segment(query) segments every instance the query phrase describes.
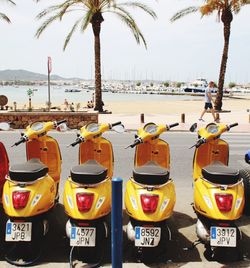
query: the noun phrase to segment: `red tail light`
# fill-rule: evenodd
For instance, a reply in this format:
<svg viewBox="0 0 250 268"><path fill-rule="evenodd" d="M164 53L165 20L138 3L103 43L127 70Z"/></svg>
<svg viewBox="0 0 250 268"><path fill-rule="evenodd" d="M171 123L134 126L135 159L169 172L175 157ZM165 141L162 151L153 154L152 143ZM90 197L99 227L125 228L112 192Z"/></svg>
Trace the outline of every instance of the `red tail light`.
<svg viewBox="0 0 250 268"><path fill-rule="evenodd" d="M76 196L76 200L78 208L79 211L82 212L88 212L90 210L93 203L94 198L94 194L92 193L77 193Z"/></svg>
<svg viewBox="0 0 250 268"><path fill-rule="evenodd" d="M140 195L140 196L142 208L145 214L146 213L154 213L156 211L159 199L159 196L157 195L144 194Z"/></svg>
<svg viewBox="0 0 250 268"><path fill-rule="evenodd" d="M215 195L215 199L217 204L217 206L221 212L229 212L231 210L233 201L233 195L231 194L220 194L216 193Z"/></svg>
<svg viewBox="0 0 250 268"><path fill-rule="evenodd" d="M12 199L13 205L15 209L20 209L24 208L27 204L29 198L30 192L28 191L15 191L13 192L12 193Z"/></svg>

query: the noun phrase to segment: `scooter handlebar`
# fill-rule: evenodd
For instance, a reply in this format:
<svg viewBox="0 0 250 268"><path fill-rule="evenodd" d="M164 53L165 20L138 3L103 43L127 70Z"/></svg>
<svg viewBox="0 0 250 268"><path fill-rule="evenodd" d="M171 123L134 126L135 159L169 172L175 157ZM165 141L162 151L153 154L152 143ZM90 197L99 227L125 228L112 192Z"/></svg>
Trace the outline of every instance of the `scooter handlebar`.
<svg viewBox="0 0 250 268"><path fill-rule="evenodd" d="M169 125L168 124L169 129L179 125L179 123L174 123Z"/></svg>
<svg viewBox="0 0 250 268"><path fill-rule="evenodd" d="M128 148L130 147L133 148L137 145L143 142L142 141L141 139L136 139L133 144L130 145L125 148Z"/></svg>
<svg viewBox="0 0 250 268"><path fill-rule="evenodd" d="M122 124L120 120L119 122L118 122L111 124L110 123L111 128L115 126L120 125Z"/></svg>
<svg viewBox="0 0 250 268"><path fill-rule="evenodd" d="M194 147L198 148L199 147L203 144L206 143L206 139L202 138L203 139L199 139L196 143L197 144L195 144L188 149L190 149Z"/></svg>
<svg viewBox="0 0 250 268"><path fill-rule="evenodd" d="M21 137L20 140L13 144L11 147L20 145L20 144L25 142L27 140L23 137Z"/></svg>
<svg viewBox="0 0 250 268"><path fill-rule="evenodd" d="M238 126L238 123L234 123L229 125L228 124L228 129L231 129L233 127Z"/></svg>
<svg viewBox="0 0 250 268"><path fill-rule="evenodd" d="M54 122L56 123L56 127L57 126L63 123L66 123L68 121L65 119L61 120Z"/></svg>
<svg viewBox="0 0 250 268"><path fill-rule="evenodd" d="M82 142L83 140L79 138L77 138L75 142L72 143L68 146L72 146L73 147Z"/></svg>

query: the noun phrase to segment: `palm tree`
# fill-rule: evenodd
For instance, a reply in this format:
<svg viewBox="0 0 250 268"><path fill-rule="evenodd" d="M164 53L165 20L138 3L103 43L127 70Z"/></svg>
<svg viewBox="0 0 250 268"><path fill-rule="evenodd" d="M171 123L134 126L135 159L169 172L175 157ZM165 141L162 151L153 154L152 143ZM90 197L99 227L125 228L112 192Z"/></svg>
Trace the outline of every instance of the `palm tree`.
<svg viewBox="0 0 250 268"><path fill-rule="evenodd" d="M237 14L244 5L250 4L250 0L204 0L205 3L199 6L194 6L186 8L176 13L171 19L172 22L188 14L193 13L198 11L201 13L202 17L210 15L216 11L219 21L222 21L224 28L224 47L222 56L221 61L219 77L218 89L215 101L215 109L219 111L222 109L223 88L224 84L225 75L228 56L229 43L231 28L231 23L233 19L233 14Z"/></svg>
<svg viewBox="0 0 250 268"><path fill-rule="evenodd" d="M65 40L63 49L65 50L75 30L79 27L83 33L91 23L94 36L95 65L95 96L96 98L94 110L103 111L102 93L101 86L101 55L100 38L101 24L104 20L103 13L108 12L114 13L119 19L127 25L133 34L138 44L142 41L146 48L146 42L138 26L129 11L129 8L138 8L151 16L151 17L156 18L156 14L151 8L144 4L136 1L119 3L115 0L65 0L63 3L49 7L37 15L38 20L39 19L46 17L46 19L38 29L36 33L37 39L47 27L53 22L57 20L62 20L63 16L73 11L81 11L81 16L76 21Z"/></svg>
<svg viewBox="0 0 250 268"><path fill-rule="evenodd" d="M9 23L11 22L9 18L8 19L8 15L7 17L4 13L0 12L0 19L1 19ZM16 4L11 0L4 0L6 1L14 5Z"/></svg>

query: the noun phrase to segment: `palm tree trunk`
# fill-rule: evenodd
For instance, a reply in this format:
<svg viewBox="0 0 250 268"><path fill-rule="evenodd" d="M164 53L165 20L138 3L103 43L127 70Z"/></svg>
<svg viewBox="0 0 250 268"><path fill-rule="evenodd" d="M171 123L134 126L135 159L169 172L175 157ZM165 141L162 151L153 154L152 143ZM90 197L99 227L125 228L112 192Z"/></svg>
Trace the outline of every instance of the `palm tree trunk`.
<svg viewBox="0 0 250 268"><path fill-rule="evenodd" d="M227 63L228 55L229 43L230 35L230 31L232 18L232 12L230 17L224 20L224 18L222 19L224 27L224 47L221 62L219 78L218 86L218 90L216 95L215 104L215 110L219 111L222 109L222 105L223 91L225 76Z"/></svg>
<svg viewBox="0 0 250 268"><path fill-rule="evenodd" d="M92 23L92 27L94 34L94 39L95 45L94 43L95 63L95 105L94 110L101 112L103 111L102 91L101 83L101 56L100 37L101 23L103 20L102 14L100 13L96 13L93 17L91 23Z"/></svg>

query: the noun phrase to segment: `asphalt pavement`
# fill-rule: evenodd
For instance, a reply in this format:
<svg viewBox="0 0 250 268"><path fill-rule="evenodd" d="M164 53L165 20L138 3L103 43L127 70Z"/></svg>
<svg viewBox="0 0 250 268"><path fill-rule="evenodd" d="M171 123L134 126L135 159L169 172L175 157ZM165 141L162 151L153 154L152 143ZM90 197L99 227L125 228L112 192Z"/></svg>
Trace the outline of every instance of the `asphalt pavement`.
<svg viewBox="0 0 250 268"><path fill-rule="evenodd" d="M194 149L189 149L194 143L196 139L196 133L180 132L170 132L160 136L169 143L171 152L171 169L170 173L175 183L177 200L173 215L168 221L172 234L172 239L169 243L165 253L168 257L168 262L147 265L134 263L131 247L124 234L123 252L124 260L124 267L250 267L250 262L246 259L250 258L250 218L243 216L238 223L243 234L242 247L246 261L240 262L223 264L215 262L209 262L203 255L204 249L204 245L199 245L192 250L185 251L184 248L189 247L193 241L197 239L195 231L196 216L192 209L192 161ZM62 173L60 185L60 204L55 208L55 212L51 220L51 228L46 243L44 254L39 264L34 267L68 267L68 260L69 250L68 241L65 235L65 223L67 219L62 206L62 197L64 184L72 166L78 164L78 148L67 147L76 137L76 130L63 133L52 132L51 135L57 139L62 153ZM114 177L120 177L124 180L123 189L126 187L126 182L132 173L133 163L134 149L123 149L134 140L135 131L130 131L122 134L118 134L113 132L106 133L105 137L109 139L113 145L115 159L114 168ZM249 149L250 133L233 133L225 134L224 139L230 144L230 152L229 165L239 169L248 167L244 160L244 154ZM19 163L25 161L25 148L23 144L17 147L9 147L20 138L20 131L8 131L6 132L0 132L0 139L5 145L9 155L10 164ZM1 268L13 267L1 259L0 264ZM124 229L127 222L127 218L124 212ZM103 267L112 267L108 261ZM0 227L4 230L4 225Z"/></svg>

